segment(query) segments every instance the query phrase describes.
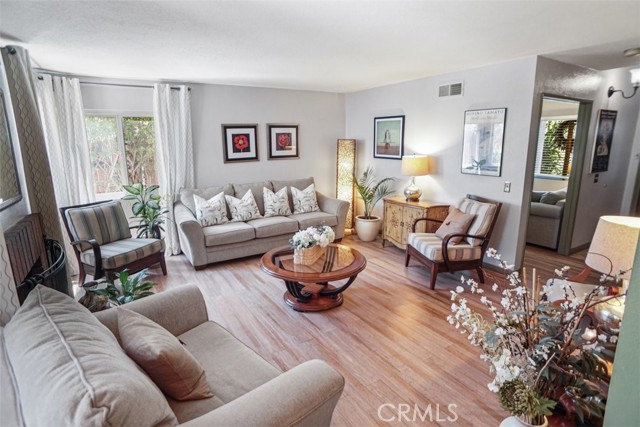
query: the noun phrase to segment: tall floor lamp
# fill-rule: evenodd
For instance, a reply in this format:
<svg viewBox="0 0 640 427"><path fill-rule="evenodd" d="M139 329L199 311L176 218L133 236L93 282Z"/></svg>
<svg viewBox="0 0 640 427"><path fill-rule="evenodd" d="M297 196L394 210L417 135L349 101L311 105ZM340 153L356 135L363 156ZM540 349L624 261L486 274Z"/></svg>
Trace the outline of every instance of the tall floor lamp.
<svg viewBox="0 0 640 427"><path fill-rule="evenodd" d="M355 173L356 149L356 139L337 139L337 164L336 187L336 198L347 201L351 204L347 214L345 225L345 229L352 230L354 222L353 212L355 199L353 177Z"/></svg>

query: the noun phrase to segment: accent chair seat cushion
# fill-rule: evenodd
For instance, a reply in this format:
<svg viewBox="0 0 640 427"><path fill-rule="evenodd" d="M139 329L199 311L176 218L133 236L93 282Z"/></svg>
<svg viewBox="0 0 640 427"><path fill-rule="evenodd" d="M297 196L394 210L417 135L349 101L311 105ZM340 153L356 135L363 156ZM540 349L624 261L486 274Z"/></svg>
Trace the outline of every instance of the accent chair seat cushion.
<svg viewBox="0 0 640 427"><path fill-rule="evenodd" d="M248 221L249 225L255 228L255 234L256 238L263 238L282 235L285 234L292 234L298 231L298 221L282 216L276 216L274 217L267 217Z"/></svg>
<svg viewBox="0 0 640 427"><path fill-rule="evenodd" d="M204 234L206 246L216 246L247 241L255 239L255 228L248 224L243 222L230 222L232 223L221 224L202 228Z"/></svg>
<svg viewBox="0 0 640 427"><path fill-rule="evenodd" d="M100 246L101 251L102 265L104 269L114 269L144 258L155 253L162 252L165 248L163 240L142 238L130 238L105 244ZM93 250L89 249L83 251L80 256L83 263L93 265L95 265L95 256Z"/></svg>
<svg viewBox="0 0 640 427"><path fill-rule="evenodd" d="M407 244L413 247L426 257L432 261L439 262L444 260L442 252L442 240L433 233L409 233L407 240ZM448 251L449 261L471 260L480 259L482 256L482 250L481 246L474 246L464 241L462 243L454 245L449 244Z"/></svg>
<svg viewBox="0 0 640 427"><path fill-rule="evenodd" d="M321 211L312 212L295 214L288 217L297 221L299 225L299 229L305 229L311 226L323 225L332 226L337 226L337 220L336 216Z"/></svg>

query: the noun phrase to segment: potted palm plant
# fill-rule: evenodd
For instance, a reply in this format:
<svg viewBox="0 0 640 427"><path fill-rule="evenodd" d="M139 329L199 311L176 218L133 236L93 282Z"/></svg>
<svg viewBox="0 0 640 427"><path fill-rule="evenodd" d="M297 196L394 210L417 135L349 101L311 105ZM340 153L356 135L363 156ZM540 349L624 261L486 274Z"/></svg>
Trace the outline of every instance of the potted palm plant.
<svg viewBox="0 0 640 427"><path fill-rule="evenodd" d="M372 214L373 208L381 199L394 193L390 185L396 178L385 178L378 181L375 177L373 168L369 165L365 170L360 178L354 177L354 184L357 191L364 204L364 213L355 217L356 219L356 232L360 240L365 241L372 241L376 239L381 225L381 218Z"/></svg>
<svg viewBox="0 0 640 427"><path fill-rule="evenodd" d="M139 224L135 225L138 230L137 238L152 238L161 239L161 231L165 231L162 226L165 221L165 216L169 211L165 208L161 207L160 203L161 197L156 191L159 187L158 185L145 186L143 183L137 183L130 185L124 185L123 188L128 194L121 199L126 200L133 200L132 211Z"/></svg>

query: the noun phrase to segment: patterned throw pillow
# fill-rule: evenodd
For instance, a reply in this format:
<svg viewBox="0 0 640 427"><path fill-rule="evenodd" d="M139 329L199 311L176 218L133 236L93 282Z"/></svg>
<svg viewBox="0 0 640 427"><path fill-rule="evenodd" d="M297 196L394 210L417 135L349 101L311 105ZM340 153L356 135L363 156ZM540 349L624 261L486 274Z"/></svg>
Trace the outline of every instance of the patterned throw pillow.
<svg viewBox="0 0 640 427"><path fill-rule="evenodd" d="M221 192L208 200L205 199L195 194L193 196L195 204L196 217L202 226L208 226L227 223L228 222L224 192Z"/></svg>
<svg viewBox="0 0 640 427"><path fill-rule="evenodd" d="M232 196L226 195L225 198L230 209L232 217L231 222L242 222L262 217L251 190L249 188L241 200Z"/></svg>
<svg viewBox="0 0 640 427"><path fill-rule="evenodd" d="M285 187L275 193L267 188L263 187L264 212L264 217L281 216L286 216L291 215L291 210L290 210L287 192L287 188Z"/></svg>
<svg viewBox="0 0 640 427"><path fill-rule="evenodd" d="M317 202L315 188L314 184L312 184L303 190L300 190L294 187L291 187L292 197L293 198L294 214L311 212L315 212L320 210Z"/></svg>

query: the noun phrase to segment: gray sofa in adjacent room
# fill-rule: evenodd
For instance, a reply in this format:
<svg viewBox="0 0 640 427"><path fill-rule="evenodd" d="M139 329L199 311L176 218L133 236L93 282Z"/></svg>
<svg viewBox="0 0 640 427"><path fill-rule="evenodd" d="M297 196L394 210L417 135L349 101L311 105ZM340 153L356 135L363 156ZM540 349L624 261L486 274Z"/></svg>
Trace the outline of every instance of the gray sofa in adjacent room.
<svg viewBox="0 0 640 427"><path fill-rule="evenodd" d="M244 184L229 184L198 189L182 189L178 199L174 204L174 218L178 231L181 250L197 271L212 263L248 256L262 254L278 246L287 244L292 235L300 229L322 224L332 226L337 241L344 236L346 216L349 208L348 202L328 197L316 191L319 211L293 214L286 216L274 216L255 219L244 222L231 222L203 227L196 218L194 194L208 200L221 192L240 199L247 191L251 190L261 215L264 215L263 186L276 193L286 186L291 213L294 209L290 186L303 190L315 182L312 177L285 181L266 181Z"/></svg>
<svg viewBox="0 0 640 427"><path fill-rule="evenodd" d="M532 196L528 221L526 242L551 249L557 249L566 195L566 189L562 189L555 191L548 192L542 191L533 191Z"/></svg>

